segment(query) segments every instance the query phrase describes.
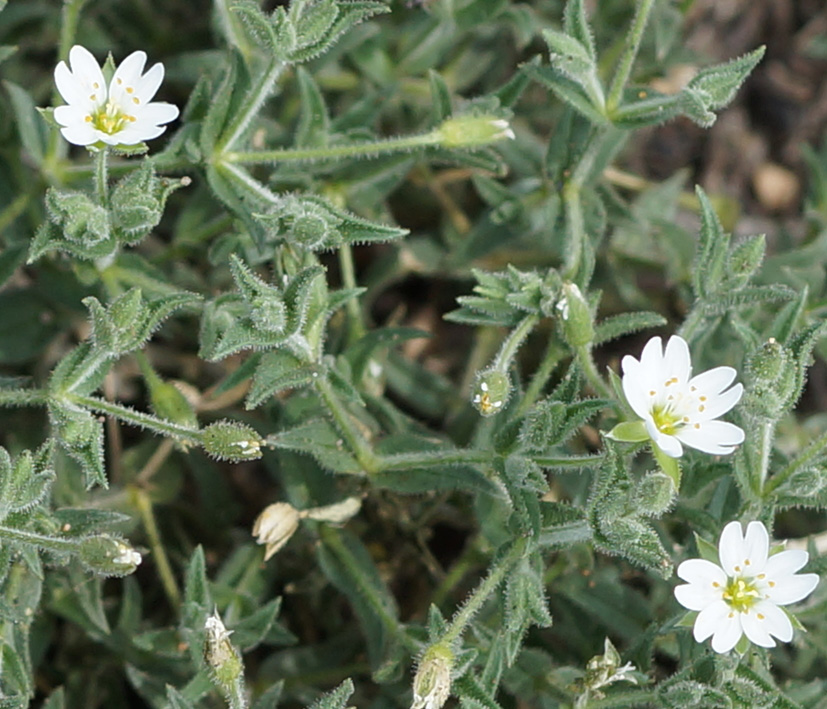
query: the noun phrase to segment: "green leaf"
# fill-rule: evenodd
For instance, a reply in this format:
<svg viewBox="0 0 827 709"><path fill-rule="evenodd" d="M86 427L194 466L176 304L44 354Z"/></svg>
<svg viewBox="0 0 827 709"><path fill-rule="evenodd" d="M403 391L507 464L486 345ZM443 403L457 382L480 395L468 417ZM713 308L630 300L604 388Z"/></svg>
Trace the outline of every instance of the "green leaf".
<svg viewBox="0 0 827 709"><path fill-rule="evenodd" d="M319 88L309 72L299 66L297 73L300 93L301 107L299 121L296 128L294 141L296 146L303 147L311 146L315 147L327 145L330 131L330 119L327 108Z"/></svg>
<svg viewBox="0 0 827 709"><path fill-rule="evenodd" d="M723 64L705 68L698 72L688 84L686 88L704 92L708 97L706 103L707 109L719 109L729 104L737 91L764 55L766 47L762 46L748 54Z"/></svg>
<svg viewBox="0 0 827 709"><path fill-rule="evenodd" d="M316 549L320 566L330 583L348 598L362 628L372 666L377 668L386 654L395 654L393 646L397 643L396 633L402 632L399 623L396 602L386 586L367 549L357 537L344 530L336 530L325 526L320 528L321 543Z"/></svg>
<svg viewBox="0 0 827 709"><path fill-rule="evenodd" d="M596 62L596 52L593 34L587 20L585 4L583 0L569 0L566 4L564 12L564 23L563 27L565 34L577 40L581 47L585 49L592 62Z"/></svg>
<svg viewBox="0 0 827 709"><path fill-rule="evenodd" d="M260 359L253 378L245 403L247 409L254 409L271 397L287 389L298 389L308 385L319 375L318 370L315 366L309 364L289 352L282 350L276 350L264 354Z"/></svg>
<svg viewBox="0 0 827 709"><path fill-rule="evenodd" d="M309 709L346 709L347 701L354 691L354 687L351 680L347 679L335 689L318 699Z"/></svg>
<svg viewBox="0 0 827 709"><path fill-rule="evenodd" d="M49 407L49 416L54 436L67 454L79 464L85 477L87 488L97 485L108 487L104 458L104 436L103 423L90 413L73 408L66 407L54 402Z"/></svg>
<svg viewBox="0 0 827 709"><path fill-rule="evenodd" d="M23 147L37 166L42 165L46 148L47 137L44 123L36 111L34 102L26 90L9 81L3 81L4 85L9 94L21 140Z"/></svg>
<svg viewBox="0 0 827 709"><path fill-rule="evenodd" d="M597 325L593 342L595 346L637 331L652 328L661 327L667 324L667 320L660 314L648 311L624 313L606 318Z"/></svg>
<svg viewBox="0 0 827 709"><path fill-rule="evenodd" d="M566 76L554 67L526 64L523 69L531 78L550 89L563 101L569 105L587 119L591 123L597 125L604 125L608 123L607 117L595 106L590 97L580 85Z"/></svg>
<svg viewBox="0 0 827 709"><path fill-rule="evenodd" d="M267 437L267 445L277 448L296 451L310 455L323 467L333 472L358 475L364 474L362 467L346 448L337 430L326 419L316 419Z"/></svg>
<svg viewBox="0 0 827 709"><path fill-rule="evenodd" d="M629 421L618 423L606 436L614 440L631 443L649 440L650 436L642 419L635 421Z"/></svg>

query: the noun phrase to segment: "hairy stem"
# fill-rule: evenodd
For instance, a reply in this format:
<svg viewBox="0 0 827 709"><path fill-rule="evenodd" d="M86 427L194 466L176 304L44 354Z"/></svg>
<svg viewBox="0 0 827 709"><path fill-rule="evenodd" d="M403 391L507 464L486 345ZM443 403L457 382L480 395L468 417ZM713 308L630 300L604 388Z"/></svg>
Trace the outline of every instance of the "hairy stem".
<svg viewBox="0 0 827 709"><path fill-rule="evenodd" d="M381 469L381 459L376 455L368 442L356 426L351 416L334 391L328 379L324 376L318 376L315 381L316 389L322 401L328 410L336 426L364 471L368 474L374 473Z"/></svg>
<svg viewBox="0 0 827 709"><path fill-rule="evenodd" d="M169 436L181 441L201 445L202 433L199 429L189 427L156 417L121 405L94 397L75 394L67 394L66 398L72 403L95 412L112 416L126 423L142 428L146 428L156 433Z"/></svg>
<svg viewBox="0 0 827 709"><path fill-rule="evenodd" d="M528 540L524 537L520 537L513 544L510 550L496 562L487 575L479 585L466 600L454 617L441 641L450 644L459 639L466 628L476 614L492 594L504 580L508 574L525 553Z"/></svg>
<svg viewBox="0 0 827 709"><path fill-rule="evenodd" d="M335 146L297 148L242 152L225 152L222 160L227 163L244 164L273 164L287 162L315 161L348 157L374 157L381 154L411 150L417 148L439 145L443 138L439 130L435 130L428 133L394 138L379 141Z"/></svg>

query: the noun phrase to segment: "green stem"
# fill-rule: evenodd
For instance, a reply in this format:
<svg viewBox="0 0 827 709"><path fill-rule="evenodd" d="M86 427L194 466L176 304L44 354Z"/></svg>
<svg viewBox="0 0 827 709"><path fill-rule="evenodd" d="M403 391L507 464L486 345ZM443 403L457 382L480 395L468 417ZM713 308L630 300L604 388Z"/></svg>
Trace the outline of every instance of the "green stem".
<svg viewBox="0 0 827 709"><path fill-rule="evenodd" d="M321 375L315 379L315 388L349 447L364 471L369 475L381 469L381 460L374 452L370 445L355 425L350 414L339 399L326 376Z"/></svg>
<svg viewBox="0 0 827 709"><path fill-rule="evenodd" d="M109 402L95 397L66 393L66 397L69 402L98 413L112 416L121 421L142 428L146 428L158 434L165 435L180 441L194 443L201 446L202 434L200 430L164 420L113 402Z"/></svg>
<svg viewBox="0 0 827 709"><path fill-rule="evenodd" d="M705 319L705 315L702 302L698 301L693 307L685 319L677 333L688 342L691 342L698 327L704 323Z"/></svg>
<svg viewBox="0 0 827 709"><path fill-rule="evenodd" d="M354 144L319 147L294 148L263 151L235 152L225 152L222 158L224 163L247 164L268 164L289 162L313 161L349 157L374 157L384 153L407 151L418 148L440 145L444 138L438 129L428 133L394 138L378 141Z"/></svg>
<svg viewBox="0 0 827 709"><path fill-rule="evenodd" d="M568 467L577 468L591 466L602 461L604 458L603 454L585 454L583 455L561 456L540 456L531 458L536 464L544 468L564 468Z"/></svg>
<svg viewBox="0 0 827 709"><path fill-rule="evenodd" d="M489 451L469 449L458 449L456 450L434 451L426 451L398 454L379 457L379 471L383 472L413 468L419 468L438 467L446 465L459 465L466 464L470 465L483 464L489 462L493 454Z"/></svg>
<svg viewBox="0 0 827 709"><path fill-rule="evenodd" d="M348 338L350 345L361 338L366 332L359 300L352 297L345 305L348 317ZM344 242L339 249L339 260L343 284L346 289L353 289L357 288L352 250L350 244Z"/></svg>
<svg viewBox="0 0 827 709"><path fill-rule="evenodd" d="M56 537L4 526L0 526L0 539L25 544L39 548L61 553L77 553L78 547L78 540L61 538Z"/></svg>
<svg viewBox="0 0 827 709"><path fill-rule="evenodd" d="M517 415L521 415L525 414L540 396L551 375L565 354L565 350L551 337L541 362L528 385L517 410Z"/></svg>
<svg viewBox="0 0 827 709"><path fill-rule="evenodd" d="M226 177L232 180L255 200L260 200L263 204L279 206L283 202L280 198L241 167L226 162L222 162L215 168Z"/></svg>
<svg viewBox="0 0 827 709"><path fill-rule="evenodd" d="M285 66L283 62L273 59L257 85L247 95L243 104L236 114L235 118L226 131L225 135L215 149L216 154L221 154L231 149L243 134L250 123L261 108L273 90L274 86Z"/></svg>
<svg viewBox="0 0 827 709"><path fill-rule="evenodd" d="M640 0L630 31L626 39L626 43L613 78L606 104L609 116L619 106L624 88L625 88L631 72L632 66L637 55L648 19L654 4L654 0Z"/></svg>
<svg viewBox="0 0 827 709"><path fill-rule="evenodd" d="M584 374L587 380L598 395L603 398L612 401L614 397L610 387L600 375L595 364L592 354L591 349L588 345L582 345L576 348L576 354Z"/></svg>
<svg viewBox="0 0 827 709"><path fill-rule="evenodd" d="M7 227L14 222L17 217L24 212L32 198L32 194L27 192L19 195L0 212L0 233L4 232Z"/></svg>
<svg viewBox="0 0 827 709"><path fill-rule="evenodd" d="M389 612L385 602L377 593L375 588L365 577L362 567L353 556L351 552L343 541L339 531L327 525L323 524L318 527L322 542L346 569L351 579L354 580L362 597L371 607L390 634L396 638L413 654L418 652L419 646L405 631L397 619Z"/></svg>
<svg viewBox="0 0 827 709"><path fill-rule="evenodd" d="M109 198L108 189L108 149L106 147L98 150L95 157L95 186L97 198L100 205L104 207L108 207Z"/></svg>
<svg viewBox="0 0 827 709"><path fill-rule="evenodd" d="M507 374L511 361L526 338L532 331L539 321L539 316L534 313L525 317L509 334L503 343L492 364L492 368Z"/></svg>
<svg viewBox="0 0 827 709"><path fill-rule="evenodd" d="M47 403L49 398L48 394L45 390L9 389L0 389L0 406L18 406L43 405Z"/></svg>
<svg viewBox="0 0 827 709"><path fill-rule="evenodd" d="M135 488L133 493L136 506L141 517L144 528L146 532L153 559L171 607L176 610L180 607L181 595L170 563L160 536L152 506L152 502L148 494L143 490Z"/></svg>
<svg viewBox="0 0 827 709"><path fill-rule="evenodd" d="M508 553L501 557L491 569L486 577L466 600L454 617L441 641L450 644L458 640L467 626L489 597L503 581L508 574L525 553L527 542L526 537L520 537L513 544Z"/></svg>

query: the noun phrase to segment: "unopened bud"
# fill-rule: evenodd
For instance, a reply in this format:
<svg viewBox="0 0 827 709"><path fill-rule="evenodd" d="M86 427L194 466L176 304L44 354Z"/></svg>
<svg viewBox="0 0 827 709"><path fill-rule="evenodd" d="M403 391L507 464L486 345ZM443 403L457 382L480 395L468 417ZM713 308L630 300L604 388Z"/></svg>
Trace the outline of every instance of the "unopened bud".
<svg viewBox="0 0 827 709"><path fill-rule="evenodd" d="M252 532L257 538L257 543L266 545L265 554L265 561L269 559L287 543L299 526L301 515L298 510L288 503L284 502L277 502L265 508L255 521Z"/></svg>
<svg viewBox="0 0 827 709"><path fill-rule="evenodd" d="M232 421L224 420L213 424L204 429L202 433L201 443L205 451L216 459L237 462L261 458L261 446L263 442L257 432L247 425Z"/></svg>
<svg viewBox="0 0 827 709"><path fill-rule="evenodd" d="M762 263L766 248L766 240L764 234L748 238L733 249L729 257L727 267L731 276L736 279L738 285L745 285L749 279L753 276Z"/></svg>
<svg viewBox="0 0 827 709"><path fill-rule="evenodd" d="M759 416L773 418L782 412L794 390L796 382L796 369L786 349L773 338L771 338L748 358L747 368L749 375L745 404L750 411Z"/></svg>
<svg viewBox="0 0 827 709"><path fill-rule="evenodd" d="M562 296L556 306L561 318L563 327L563 333L568 344L575 348L590 344L594 339L595 334L592 315L589 305L577 285L573 283L565 283L562 289Z"/></svg>
<svg viewBox="0 0 827 709"><path fill-rule="evenodd" d="M469 115L449 118L442 123L438 130L441 144L446 147L472 147L485 145L505 139L514 139L515 135L507 120L495 118L490 116L474 116Z"/></svg>
<svg viewBox="0 0 827 709"><path fill-rule="evenodd" d="M106 535L99 535L82 539L79 544L78 553L81 560L89 569L105 576L123 576L133 573L142 560L141 554L128 545L124 540Z"/></svg>
<svg viewBox="0 0 827 709"><path fill-rule="evenodd" d="M491 416L502 410L510 395L511 384L506 374L496 369L490 369L479 373L474 388L472 402L482 416Z"/></svg>
<svg viewBox="0 0 827 709"><path fill-rule="evenodd" d="M204 658L210 669L210 677L226 695L236 694L236 689L241 679L243 671L243 665L239 653L229 640L232 631L227 631L216 609L205 621L205 635Z"/></svg>
<svg viewBox="0 0 827 709"><path fill-rule="evenodd" d="M451 683L451 674L455 657L447 645L439 643L431 646L426 650L419 664L413 683L413 702L410 709L441 709L450 695Z"/></svg>
<svg viewBox="0 0 827 709"><path fill-rule="evenodd" d="M279 299L275 297L259 296L252 301L250 316L254 324L259 328L267 332L271 332L277 334L283 332L287 324L287 310L285 304Z"/></svg>

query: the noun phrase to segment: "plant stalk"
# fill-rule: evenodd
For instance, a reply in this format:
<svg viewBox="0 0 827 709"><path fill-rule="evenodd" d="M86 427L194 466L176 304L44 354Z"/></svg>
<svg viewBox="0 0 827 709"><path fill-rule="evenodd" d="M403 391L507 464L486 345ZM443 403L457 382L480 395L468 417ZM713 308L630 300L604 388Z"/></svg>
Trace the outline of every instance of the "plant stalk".
<svg viewBox="0 0 827 709"><path fill-rule="evenodd" d="M637 55L648 19L654 4L654 0L640 0L621 56L610 88L606 104L608 114L611 115L620 103L623 91L628 81L634 61Z"/></svg>

